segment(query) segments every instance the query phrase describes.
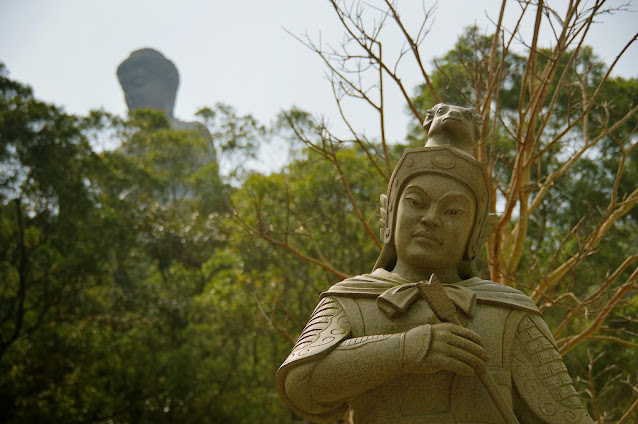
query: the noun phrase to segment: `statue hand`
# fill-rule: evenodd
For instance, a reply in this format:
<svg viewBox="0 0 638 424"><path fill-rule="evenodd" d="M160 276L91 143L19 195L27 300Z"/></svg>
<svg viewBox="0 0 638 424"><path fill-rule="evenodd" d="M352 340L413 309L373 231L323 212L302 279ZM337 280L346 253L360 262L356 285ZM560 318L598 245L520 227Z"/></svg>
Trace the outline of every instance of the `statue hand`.
<svg viewBox="0 0 638 424"><path fill-rule="evenodd" d="M473 375L477 371L485 367L488 355L482 345L482 341L479 335L472 331L461 326L449 323L440 323L432 325L423 325L414 328L405 333L405 342L403 354L403 367L406 373L424 374L433 373L444 370L467 376Z"/></svg>

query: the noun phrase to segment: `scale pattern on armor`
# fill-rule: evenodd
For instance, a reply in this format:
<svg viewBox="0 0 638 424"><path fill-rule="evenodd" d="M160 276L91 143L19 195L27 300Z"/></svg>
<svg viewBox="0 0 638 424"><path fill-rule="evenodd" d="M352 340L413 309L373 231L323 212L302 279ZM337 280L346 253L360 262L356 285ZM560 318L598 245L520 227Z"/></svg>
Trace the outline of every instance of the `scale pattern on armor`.
<svg viewBox="0 0 638 424"><path fill-rule="evenodd" d="M339 303L331 297L325 297L319 303L284 364L304 358L309 357L324 351L327 353L331 347L342 341L350 333L350 326L346 316Z"/></svg>
<svg viewBox="0 0 638 424"><path fill-rule="evenodd" d="M593 422L583 407L578 396L559 352L548 330L544 332L540 325L544 324L541 318L526 315L520 322L517 332L517 344L521 349L514 355L513 372L517 375L518 387L520 393L530 407L550 422L585 423Z"/></svg>

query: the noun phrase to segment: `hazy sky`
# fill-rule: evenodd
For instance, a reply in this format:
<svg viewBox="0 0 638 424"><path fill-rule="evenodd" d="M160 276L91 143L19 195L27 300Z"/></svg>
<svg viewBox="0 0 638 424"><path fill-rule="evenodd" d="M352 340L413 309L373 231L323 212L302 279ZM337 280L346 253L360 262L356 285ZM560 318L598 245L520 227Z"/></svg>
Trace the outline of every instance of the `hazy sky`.
<svg viewBox="0 0 638 424"><path fill-rule="evenodd" d="M134 50L144 47L156 48L177 65L181 79L175 110L176 118L191 121L198 108L220 102L230 104L243 114L251 113L266 124L281 110L295 105L316 114L324 115L338 127L339 120L323 65L319 58L287 33L284 28L296 34L307 33L315 39L321 34L324 42L339 40L342 30L328 0L188 0L174 1L152 0L0 0L0 60L6 64L12 78L31 85L38 98L64 107L67 112L84 115L91 109L101 108L114 113L125 114L126 106L115 72L118 65ZM428 70L433 70L431 59L450 49L464 27L475 23L484 28L490 25L487 16L496 20L501 1L445 0L438 3L431 30L422 52ZM598 54L609 61L638 30L637 13L606 17L592 29L590 40ZM388 88L388 135L391 140L401 139L405 133L407 116L399 96ZM618 64L616 75L638 77L638 46L633 46L623 61ZM409 25L415 26L422 11L420 0L404 0L402 16ZM363 112L355 111L358 125L373 136L378 132L378 124ZM421 81L414 67L406 66L402 77L410 89ZM389 54L400 45L398 39L389 33L383 49ZM508 5L510 21L519 7L512 0ZM430 1L425 1L426 8L435 5ZM567 2L555 0L557 7Z"/></svg>

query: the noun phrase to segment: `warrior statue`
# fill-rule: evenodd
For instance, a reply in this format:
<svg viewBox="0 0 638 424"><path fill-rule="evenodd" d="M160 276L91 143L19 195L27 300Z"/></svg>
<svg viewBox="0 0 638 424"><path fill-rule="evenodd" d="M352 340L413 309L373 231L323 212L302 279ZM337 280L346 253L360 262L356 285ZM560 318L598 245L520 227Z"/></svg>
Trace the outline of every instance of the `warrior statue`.
<svg viewBox="0 0 638 424"><path fill-rule="evenodd" d="M473 158L473 145L480 137L480 128L483 118L470 109L439 103L428 111L424 126L429 136L425 147L406 149L392 174L386 195L381 195L384 246L371 274L361 275L341 281L322 294L319 303L290 354L277 372L277 390L286 405L303 417L315 422L330 422L339 419L349 407L356 423L475 423L556 423L593 423L577 395L550 331L534 302L519 290L478 278L473 263L480 245L491 229L490 200L486 166Z"/></svg>

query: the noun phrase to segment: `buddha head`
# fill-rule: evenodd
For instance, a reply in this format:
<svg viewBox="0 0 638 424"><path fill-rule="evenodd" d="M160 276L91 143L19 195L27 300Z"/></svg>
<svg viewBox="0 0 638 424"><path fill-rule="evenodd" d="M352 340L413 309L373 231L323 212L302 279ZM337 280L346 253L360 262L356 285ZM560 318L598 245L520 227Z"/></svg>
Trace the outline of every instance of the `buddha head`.
<svg viewBox="0 0 638 424"><path fill-rule="evenodd" d="M130 111L142 108L149 108L165 112L168 118L173 119L173 112L179 81L179 75L177 69L173 63L156 50L148 48L144 48L131 53L129 57L118 66L117 73L118 79L124 91L126 103Z"/></svg>

